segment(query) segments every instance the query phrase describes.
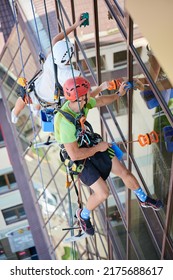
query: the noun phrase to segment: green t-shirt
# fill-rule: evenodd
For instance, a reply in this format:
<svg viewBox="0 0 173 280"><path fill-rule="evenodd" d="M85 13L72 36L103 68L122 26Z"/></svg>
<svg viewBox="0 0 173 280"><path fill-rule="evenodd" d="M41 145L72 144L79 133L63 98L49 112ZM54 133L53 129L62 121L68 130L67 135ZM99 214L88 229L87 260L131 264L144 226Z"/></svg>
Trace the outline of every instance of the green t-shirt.
<svg viewBox="0 0 173 280"><path fill-rule="evenodd" d="M76 141L77 141L76 134L76 128L74 124L68 120L59 112L58 111L54 118L54 126L55 138L56 140L59 144L72 143ZM96 103L96 102L95 98L90 98L88 103L87 103L85 108L83 110L86 118L89 110L95 107ZM61 108L61 110L69 113L75 118L77 118L79 115L80 114L73 111L69 108L69 101L67 101Z"/></svg>

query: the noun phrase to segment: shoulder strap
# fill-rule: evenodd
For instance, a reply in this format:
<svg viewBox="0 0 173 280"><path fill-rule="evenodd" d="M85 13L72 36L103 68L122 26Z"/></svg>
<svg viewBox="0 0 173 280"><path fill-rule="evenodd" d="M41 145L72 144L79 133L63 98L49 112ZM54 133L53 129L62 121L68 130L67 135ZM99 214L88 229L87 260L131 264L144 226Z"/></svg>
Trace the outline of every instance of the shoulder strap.
<svg viewBox="0 0 173 280"><path fill-rule="evenodd" d="M57 107L57 111L61 113L66 119L75 125L76 125L76 121L74 116L73 115L58 108Z"/></svg>
<svg viewBox="0 0 173 280"><path fill-rule="evenodd" d="M71 114L67 112L60 110L62 109L57 108L57 111L61 113L67 120L74 124L77 129L80 127L81 127L80 117L77 118L77 119ZM92 134L94 134L93 128L92 128L91 124L87 121L85 120L84 124L85 122L85 124L89 129Z"/></svg>

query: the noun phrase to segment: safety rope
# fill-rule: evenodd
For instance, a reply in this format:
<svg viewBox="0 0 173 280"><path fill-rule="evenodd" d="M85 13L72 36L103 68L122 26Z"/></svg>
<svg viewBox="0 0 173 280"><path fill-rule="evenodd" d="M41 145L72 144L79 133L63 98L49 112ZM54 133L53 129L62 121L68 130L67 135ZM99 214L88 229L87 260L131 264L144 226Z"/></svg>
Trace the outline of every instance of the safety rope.
<svg viewBox="0 0 173 280"><path fill-rule="evenodd" d="M40 63L42 66L43 68L43 64L45 60L45 57L43 53L41 42L38 29L36 18L34 9L33 0L30 0L32 11L34 19L35 26L38 40L39 48L40 49L39 58Z"/></svg>
<svg viewBox="0 0 173 280"><path fill-rule="evenodd" d="M46 0L44 0L44 4L46 19L48 31L49 38L51 51L53 67L54 71L55 84L54 101L57 101L57 106L60 107L61 107L60 96L60 90L58 84L59 84L58 79L58 66L57 68L54 62L53 48L52 43L50 29L49 21L48 16L47 8L46 4Z"/></svg>
<svg viewBox="0 0 173 280"><path fill-rule="evenodd" d="M66 42L70 41L66 33L65 26L62 13L62 5L60 0L57 0L58 4L57 6L58 6L60 14L60 19L62 23L62 25L61 26L64 33L64 37L65 39L68 52L69 58L71 69L72 75L74 82L76 94L78 105L79 111L81 114L82 116L82 113L80 105L79 98L76 86L75 75L74 77L74 72L71 60L71 58L69 50L68 43Z"/></svg>
<svg viewBox="0 0 173 280"><path fill-rule="evenodd" d="M18 24L17 11L17 4L15 0L13 0L12 3L14 17L16 28L18 41L19 47L20 57L22 68L23 77L25 78L25 74L23 64L24 66L22 51L21 47L21 43L19 31L18 25L19 23Z"/></svg>
<svg viewBox="0 0 173 280"><path fill-rule="evenodd" d="M60 14L60 20L62 24L61 26L64 33L64 37L65 39L68 52L69 58L71 69L72 75L74 82L76 93L77 100L78 104L79 111L81 116L83 115L83 113L80 106L79 98L76 86L75 75L74 77L74 72L71 59L70 53L69 49L68 44L69 39L66 33L64 21L62 13L62 8L60 0L57 0L58 7ZM76 193L78 198L78 204L80 209L82 206L81 195L78 194L82 194L77 190L77 188L74 181L73 175L71 173L71 177L73 181ZM83 121L85 121L84 119Z"/></svg>

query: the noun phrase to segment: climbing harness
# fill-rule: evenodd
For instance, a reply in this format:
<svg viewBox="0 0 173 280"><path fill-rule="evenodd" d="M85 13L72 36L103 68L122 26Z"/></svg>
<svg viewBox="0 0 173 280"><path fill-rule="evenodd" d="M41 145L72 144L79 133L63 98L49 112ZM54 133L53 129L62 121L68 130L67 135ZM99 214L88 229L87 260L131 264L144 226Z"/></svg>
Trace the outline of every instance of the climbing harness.
<svg viewBox="0 0 173 280"><path fill-rule="evenodd" d="M102 141L102 139L100 135L96 133L93 132L93 129L90 123L88 122L83 114L81 114L76 118L74 118L74 116L67 112L63 111L60 109L58 109L58 112L64 116L69 122L73 123L76 128L76 134L77 140L79 147L92 147L92 146L97 144ZM60 144L60 156L61 160L65 165L67 167L69 172L74 175L77 175L81 173L84 167L84 160L80 161L75 161L75 162L70 159L65 149L63 144Z"/></svg>

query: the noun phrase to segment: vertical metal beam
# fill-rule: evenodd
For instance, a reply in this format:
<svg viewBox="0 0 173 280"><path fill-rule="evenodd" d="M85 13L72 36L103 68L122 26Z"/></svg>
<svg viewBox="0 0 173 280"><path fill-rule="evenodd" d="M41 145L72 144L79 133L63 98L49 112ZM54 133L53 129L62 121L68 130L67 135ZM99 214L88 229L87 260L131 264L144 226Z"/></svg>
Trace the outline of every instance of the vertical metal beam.
<svg viewBox="0 0 173 280"><path fill-rule="evenodd" d="M49 239L46 228L44 228L44 224L43 219L41 215L39 206L35 201L35 195L32 183L29 178L29 176L26 164L22 156L22 149L21 144L18 138L16 129L12 127L10 120L10 114L8 105L1 87L0 89L0 94L2 95L2 99L0 99L0 122L4 137L4 139L13 169L18 187L22 198L24 207L31 230L37 252L40 260L50 260L54 259L54 255L50 253L52 251L50 239Z"/></svg>
<svg viewBox="0 0 173 280"><path fill-rule="evenodd" d="M59 34L61 31L61 27L59 22L60 22L59 10L58 7L57 0L55 0L55 6L56 14L58 22L58 30Z"/></svg>
<svg viewBox="0 0 173 280"><path fill-rule="evenodd" d="M71 0L71 5L72 19L73 24L74 23L76 19L75 14L75 9L74 0ZM75 40L75 56L77 63L79 61L79 57L78 46ZM74 34L75 39L77 35L77 31L75 28L74 33Z"/></svg>
<svg viewBox="0 0 173 280"><path fill-rule="evenodd" d="M99 34L99 28L98 11L98 4L97 0L93 0L93 4L94 22L94 26L95 40L96 58L96 65L97 79L97 83L98 85L101 84L102 80L101 75L101 64L100 51ZM101 125L101 133L103 136L104 130L102 121L100 121ZM100 114L102 115L103 108L99 108Z"/></svg>
<svg viewBox="0 0 173 280"><path fill-rule="evenodd" d="M96 57L96 63L97 79L97 83L100 84L101 82L101 67L100 52L99 35L99 29L98 12L98 5L97 0L93 0L93 4L94 20L94 25L95 41Z"/></svg>
<svg viewBox="0 0 173 280"><path fill-rule="evenodd" d="M132 81L133 79L133 57L130 51L129 46L130 45L133 43L133 22L129 15L127 13L126 21L127 19L127 77L129 81ZM131 90L127 93L128 107L128 137L127 152L128 164L128 168L131 172L132 167L131 162L129 155L132 154L132 106L133 108L132 90ZM127 229L127 233L130 232L131 228L130 227L130 218L131 214L130 210L131 196L131 190L127 189L126 195L127 194L126 199L127 197L126 209ZM127 259L129 259L130 250L130 246L129 242L130 242L128 234L127 235L127 250L126 255L127 253Z"/></svg>

